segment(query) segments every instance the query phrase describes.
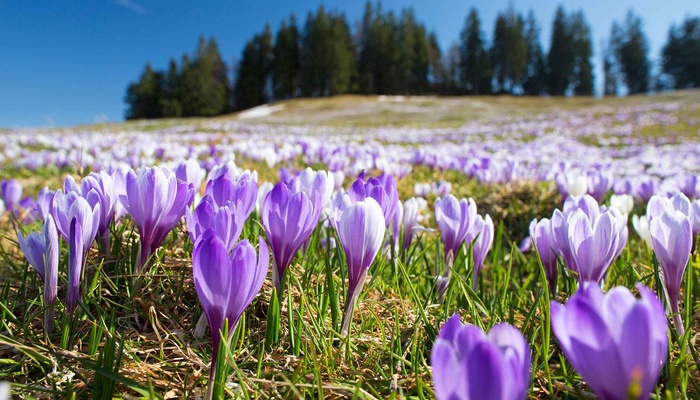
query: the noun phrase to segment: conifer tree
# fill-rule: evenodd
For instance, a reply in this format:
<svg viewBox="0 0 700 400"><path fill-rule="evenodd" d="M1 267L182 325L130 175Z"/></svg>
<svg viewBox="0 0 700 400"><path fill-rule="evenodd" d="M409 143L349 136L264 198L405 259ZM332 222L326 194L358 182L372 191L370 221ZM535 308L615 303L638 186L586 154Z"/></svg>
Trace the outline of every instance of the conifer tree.
<svg viewBox="0 0 700 400"><path fill-rule="evenodd" d="M569 28L569 22L562 6L558 6L553 23L551 37L551 42L547 58L547 84L549 95L561 96L566 94L567 90L570 86L576 63L576 58L573 43L573 38Z"/></svg>
<svg viewBox="0 0 700 400"><path fill-rule="evenodd" d="M488 53L481 28L481 23L476 9L472 8L469 13L460 37L459 56L459 76L461 81L465 87L467 93L474 94L490 93L491 89L491 67ZM454 54L448 57L451 66L454 66L455 59ZM452 82L458 81L453 74L449 74Z"/></svg>
<svg viewBox="0 0 700 400"><path fill-rule="evenodd" d="M648 56L648 43L643 31L643 27L641 19L635 15L633 11L629 10L626 16L624 25L622 27L620 36L616 41L615 52L621 75L629 94L633 94L644 93L648 91L650 86L650 62Z"/></svg>
<svg viewBox="0 0 700 400"><path fill-rule="evenodd" d="M594 89L594 82L593 67L591 62L592 52L591 33L582 11L579 11L572 14L570 18L569 28L571 32L571 36L574 49L574 55L575 59L573 75L573 94L579 96L588 96L593 95Z"/></svg>
<svg viewBox="0 0 700 400"><path fill-rule="evenodd" d="M295 97L298 91L300 83L301 56L300 39L300 33L294 16L290 16L289 22L283 21L277 33L273 49L273 59L272 63L271 74L274 98L276 99L285 99Z"/></svg>
<svg viewBox="0 0 700 400"><path fill-rule="evenodd" d="M161 118L160 105L162 97L162 73L154 71L150 63L148 63L145 68L138 82L130 84L127 90L125 101L128 106L126 114L126 119Z"/></svg>
<svg viewBox="0 0 700 400"><path fill-rule="evenodd" d="M677 89L692 88L700 87L700 18L697 17L693 18L687 17L680 27L672 26L669 31L667 41L662 50L662 71L666 74L671 77L673 86Z"/></svg>
<svg viewBox="0 0 700 400"><path fill-rule="evenodd" d="M546 92L546 65L543 51L539 39L540 29L535 17L534 12L530 10L525 21L524 34L527 47L527 61L522 82L523 93L527 95L540 95Z"/></svg>

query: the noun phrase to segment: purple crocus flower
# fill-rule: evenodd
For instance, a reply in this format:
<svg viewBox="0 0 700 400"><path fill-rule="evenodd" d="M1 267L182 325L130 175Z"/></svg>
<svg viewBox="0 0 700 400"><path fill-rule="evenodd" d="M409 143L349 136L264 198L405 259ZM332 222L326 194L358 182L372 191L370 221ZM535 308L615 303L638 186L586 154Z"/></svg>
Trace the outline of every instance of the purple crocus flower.
<svg viewBox="0 0 700 400"><path fill-rule="evenodd" d="M199 192L202 182L206 175L206 171L204 170L196 159L190 158L182 162L175 167L174 172L177 178L182 181L192 184L194 189L195 193Z"/></svg>
<svg viewBox="0 0 700 400"><path fill-rule="evenodd" d="M83 227L80 216L75 216L70 220L68 246L69 244L68 265L68 283L66 295L66 308L72 318L73 317L80 295L80 281L86 252L88 247L85 247L85 237L83 233Z"/></svg>
<svg viewBox="0 0 700 400"><path fill-rule="evenodd" d="M116 194L114 189L112 177L104 171L91 173L82 180L80 188L83 195L88 201L92 205L99 203L101 212L97 234L98 242L103 253L108 255L110 247L110 225L114 222L115 212L115 205L118 203Z"/></svg>
<svg viewBox="0 0 700 400"><path fill-rule="evenodd" d="M476 204L471 198L468 200L464 199L458 200L451 194L442 199L438 198L435 203L435 216L445 250L445 269L441 275L437 277L436 287L438 300L442 299L449 282L452 266L455 258L462 244L472 229L477 216Z"/></svg>
<svg viewBox="0 0 700 400"><path fill-rule="evenodd" d="M18 233L18 242L28 262L35 269L42 279L44 283L44 304L46 308L44 316L44 327L47 334L51 334L53 327L54 304L57 296L58 267L60 250L59 245L59 238L52 215L46 215L41 233L36 232L32 232L25 238L19 230Z"/></svg>
<svg viewBox="0 0 700 400"><path fill-rule="evenodd" d="M179 222L184 215L186 209L193 199L194 191L192 184L177 180L176 175L167 170L156 167L142 169L137 173L132 170L126 175L126 194L119 194L119 199L138 227L141 239L138 258L134 271L136 275L140 274L149 259L155 251L162 243L168 234Z"/></svg>
<svg viewBox="0 0 700 400"><path fill-rule="evenodd" d="M657 182L652 178L647 178L639 182L636 188L636 196L645 202L648 202L651 197L656 193L657 186Z"/></svg>
<svg viewBox="0 0 700 400"><path fill-rule="evenodd" d="M327 205L330 201L335 186L334 181L334 177L332 173L328 171L315 171L310 168L306 168L296 177L292 179L290 189L295 192L304 191L312 200L316 195L320 196L320 204L323 206Z"/></svg>
<svg viewBox="0 0 700 400"><path fill-rule="evenodd" d="M228 202L233 202L247 218L255 208L257 198L258 188L257 182L247 170L243 173L235 178L228 174L222 174L207 182L205 190L205 194L211 197L215 205L219 207L223 206Z"/></svg>
<svg viewBox="0 0 700 400"><path fill-rule="evenodd" d="M373 198L380 206L382 210L385 222L388 226L391 222L396 214L399 200L397 186L393 175L385 173L375 178L370 178L365 182L365 174L363 171L351 186L348 192L350 199L354 202L360 201L368 197Z"/></svg>
<svg viewBox="0 0 700 400"><path fill-rule="evenodd" d="M126 195L126 177L132 169L127 167L122 167L114 170L111 175L113 183L114 190L118 200L122 195ZM115 203L115 214L114 216L115 222L120 220L127 212L120 200Z"/></svg>
<svg viewBox="0 0 700 400"><path fill-rule="evenodd" d="M318 222L318 215L314 211L316 207L304 192L293 193L285 183L280 182L268 193L262 205L261 212L261 220L271 247L274 261L274 265L272 277L273 283L279 292L281 287L284 274L298 250L309 238Z"/></svg>
<svg viewBox="0 0 700 400"><path fill-rule="evenodd" d="M267 274L269 259L268 249L263 239L259 237L259 256L256 257L255 248L246 240L239 242L234 248L230 256L225 244L216 234L213 230L208 230L194 247L192 261L194 282L197 294L209 324L212 338L212 363L210 377L212 383L214 374L220 342L220 333L226 319L228 319L228 334L231 335L244 311L252 302L261 289Z"/></svg>
<svg viewBox="0 0 700 400"><path fill-rule="evenodd" d="M659 195L652 196L647 205L646 215L650 223L655 218L665 211L673 212L675 210L679 211L686 216L690 217L691 211L691 201L682 193L678 193L670 198Z"/></svg>
<svg viewBox="0 0 700 400"><path fill-rule="evenodd" d="M403 210L402 214L403 234L400 247L400 253L404 262L407 262L405 258L408 250L417 231L423 229L418 223L418 219L420 207L419 200L413 197L403 202L402 208Z"/></svg>
<svg viewBox="0 0 700 400"><path fill-rule="evenodd" d="M51 190L47 187L42 188L37 196L37 199L35 205L38 217L43 220L48 216L51 215L52 204L54 199L55 191Z"/></svg>
<svg viewBox="0 0 700 400"><path fill-rule="evenodd" d="M692 228L692 232L694 236L700 234L700 200L696 200L691 203L691 209L690 216Z"/></svg>
<svg viewBox="0 0 700 400"><path fill-rule="evenodd" d="M472 324L461 324L459 315L454 314L443 326L431 349L431 363L436 399L441 400L520 400L525 399L532 380L530 371L531 367L530 349L527 342L520 331L506 323L500 323L492 327L488 334Z"/></svg>
<svg viewBox="0 0 700 400"><path fill-rule="evenodd" d="M593 170L588 172L587 176L588 180L588 194L600 202L608 191L612 188L613 184L613 179L612 174L608 171Z"/></svg>
<svg viewBox="0 0 700 400"><path fill-rule="evenodd" d="M691 223L688 217L676 209L675 211L665 211L651 221L650 232L653 249L661 266L664 286L669 300L671 310L674 315L676 327L680 337L684 334L683 323L679 311L679 301L680 289L685 269L688 262L692 246L692 234Z"/></svg>
<svg viewBox="0 0 700 400"><path fill-rule="evenodd" d="M475 292L478 288L479 276L485 259L492 246L494 237L494 227L493 222L490 216L486 215L485 217L478 216L475 229L478 233L476 239L473 244L473 269L472 284Z"/></svg>
<svg viewBox="0 0 700 400"><path fill-rule="evenodd" d="M555 177L555 182L560 193L563 199L566 199L570 196L579 197L587 193L588 187L588 183L586 177L577 170L573 170L573 169L558 173Z"/></svg>
<svg viewBox="0 0 700 400"><path fill-rule="evenodd" d="M569 216L568 227L568 240L573 262L569 267L578 273L580 282L591 281L601 283L614 259L618 249L618 241L620 240L618 222L612 212L601 213L597 219L591 220L582 210L576 210Z"/></svg>
<svg viewBox="0 0 700 400"><path fill-rule="evenodd" d="M556 289L557 273L557 256L555 239L551 221L547 217L540 220L534 219L530 224L529 228L530 236L535 245L544 269L551 293L555 293Z"/></svg>
<svg viewBox="0 0 700 400"><path fill-rule="evenodd" d="M562 209L563 213L568 215L577 209L583 211L590 220L594 220L597 219L600 213L600 207L597 201L590 195L587 194L582 196L572 196L568 197L565 201Z"/></svg>
<svg viewBox="0 0 700 400"><path fill-rule="evenodd" d="M5 205L6 210L13 210L20 202L22 198L23 189L21 184L15 179L8 180L3 180L0 184L0 196Z"/></svg>
<svg viewBox="0 0 700 400"><path fill-rule="evenodd" d="M66 296L66 308L72 317L79 299L79 288L83 265L87 253L95 239L99 225L101 212L99 202L94 202L92 207L84 197L73 191L64 194L62 190L58 190L54 197L52 212L56 225L57 230L69 245L68 274L68 284ZM90 191L90 198L96 196L95 191Z"/></svg>
<svg viewBox="0 0 700 400"><path fill-rule="evenodd" d="M648 398L648 394L653 390L666 359L668 344L668 332L667 321L661 304L654 294L639 282L636 287L641 294L641 299L637 299L626 287L617 287L604 294L599 286L594 284L584 284L564 305L551 301L551 318L552 328L565 355L593 392L602 399L619 400Z"/></svg>
<svg viewBox="0 0 700 400"><path fill-rule="evenodd" d="M348 200L341 203L341 207L338 211L337 230L339 238L345 254L348 267L348 284L349 288L346 299L345 314L341 335L347 335L352 317L353 310L366 279L369 268L380 248L385 234L386 225L381 207L373 198L369 197L363 200L352 203Z"/></svg>
<svg viewBox="0 0 700 400"><path fill-rule="evenodd" d="M87 252L95 239L99 226L101 212L101 208L100 204L96 202L92 205L78 193L72 191L65 194L62 190L58 190L54 196L52 210L52 215L59 233L66 242L70 243L71 237L70 233L72 221L76 218L81 226L81 234L82 240L80 245L83 252Z"/></svg>
<svg viewBox="0 0 700 400"><path fill-rule="evenodd" d="M28 224L33 222L39 217L39 213L35 200L30 196L26 196L17 203L12 210L14 216L18 220L23 224Z"/></svg>
<svg viewBox="0 0 700 400"><path fill-rule="evenodd" d="M188 208L186 211L186 218L187 228L193 243L196 243L208 229L213 229L224 243L228 251L231 252L238 241L244 226L246 218L241 209L238 208L230 201L220 208L216 206L210 196L205 196L192 213Z"/></svg>
<svg viewBox="0 0 700 400"><path fill-rule="evenodd" d="M693 198L697 197L698 189L700 183L697 175L691 174L685 174L676 178L676 184L679 191L689 198Z"/></svg>

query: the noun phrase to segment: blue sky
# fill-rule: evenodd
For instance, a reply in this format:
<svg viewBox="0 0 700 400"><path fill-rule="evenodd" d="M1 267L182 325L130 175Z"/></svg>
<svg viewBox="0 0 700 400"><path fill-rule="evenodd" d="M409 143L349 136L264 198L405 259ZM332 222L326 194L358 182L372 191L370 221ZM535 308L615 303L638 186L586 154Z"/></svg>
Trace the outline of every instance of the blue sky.
<svg viewBox="0 0 700 400"><path fill-rule="evenodd" d="M261 29L267 21L276 29L282 19L294 13L302 23L307 12L323 4L329 9L343 11L353 25L361 16L365 1L319 0L221 1L141 0L55 0L45 2L23 1L0 2L0 127L35 126L59 126L123 120L125 106L123 99L128 83L138 78L147 62L160 69L166 68L170 56L179 59L186 52L192 52L200 35L215 37L228 64L238 57L246 40ZM600 87L599 49L601 43L606 40L613 20L621 21L630 7L642 18L650 44L652 60L657 59L671 23L679 24L686 15L700 15L700 0L570 0L563 3L567 11L582 9L592 29L597 79ZM397 10L410 5L420 20L436 33L443 49L457 39L469 9L474 6L479 10L486 33L490 36L496 14L508 8L509 0L474 1L446 0L417 1L385 0L382 8ZM524 13L533 8L542 29L541 41L547 51L550 27L558 1L511 0L516 9Z"/></svg>

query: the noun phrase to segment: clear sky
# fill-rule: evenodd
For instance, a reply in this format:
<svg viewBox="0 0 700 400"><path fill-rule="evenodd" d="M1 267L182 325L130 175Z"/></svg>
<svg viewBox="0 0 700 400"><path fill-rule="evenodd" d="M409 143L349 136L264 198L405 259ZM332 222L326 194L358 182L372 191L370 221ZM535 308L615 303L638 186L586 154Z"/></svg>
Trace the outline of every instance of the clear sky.
<svg viewBox="0 0 700 400"><path fill-rule="evenodd" d="M166 69L170 56L179 59L186 52L192 52L200 35L216 37L223 55L229 64L238 58L245 42L268 22L276 29L282 19L294 13L302 24L306 14L323 3L328 9L344 11L352 26L361 18L365 1L319 0L220 1L208 0L191 1L177 0L68 0L34 1L0 1L0 127L33 126L59 126L123 120L125 105L123 101L127 85L138 78L147 62L159 69ZM688 15L700 15L700 0L561 0L567 12L582 9L592 29L595 55L597 90L601 87L600 44L607 39L613 20L621 21L630 7L642 18L650 44L650 57L656 62L672 22L678 24ZM541 39L545 52L548 47L550 27L558 1L530 0L438 0L422 1L384 0L383 9L397 11L406 6L412 6L419 20L436 32L443 50L456 41L470 7L478 8L486 34L490 38L496 14L507 9L509 3L524 14L533 8L542 29Z"/></svg>

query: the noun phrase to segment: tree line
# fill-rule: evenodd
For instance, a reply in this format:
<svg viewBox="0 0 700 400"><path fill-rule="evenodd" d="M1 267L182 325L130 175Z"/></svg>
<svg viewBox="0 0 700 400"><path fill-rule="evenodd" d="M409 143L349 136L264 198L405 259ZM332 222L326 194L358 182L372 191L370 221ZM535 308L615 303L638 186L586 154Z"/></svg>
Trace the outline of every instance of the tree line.
<svg viewBox="0 0 700 400"><path fill-rule="evenodd" d="M418 21L412 9L403 9L397 14L382 9L381 3L366 2L363 18L351 27L344 14L321 7L307 15L302 27L293 15L281 23L275 34L269 24L246 42L238 62L233 69L224 62L215 39L200 38L193 56L184 54L179 63L171 58L167 71L157 71L148 63L139 79L128 86L126 96L126 119L202 116L211 116L248 108L274 101L299 97L319 97L350 93L400 95L440 94L445 95L511 94L520 95L586 96L594 94L593 48L590 27L582 11L568 12L560 5L553 19L549 46L546 52L540 41L540 27L532 10L524 16L512 7L498 14L488 41L477 10L473 7L468 14L458 40L444 51L440 47L436 35ZM681 26L672 26L662 51L659 72L653 76L648 44L641 19L630 10L623 21L613 23L608 41L602 45L601 55L604 75L603 95L633 94L676 88L700 87L700 17L687 17Z"/></svg>

